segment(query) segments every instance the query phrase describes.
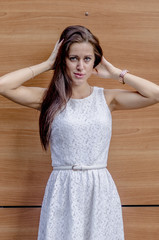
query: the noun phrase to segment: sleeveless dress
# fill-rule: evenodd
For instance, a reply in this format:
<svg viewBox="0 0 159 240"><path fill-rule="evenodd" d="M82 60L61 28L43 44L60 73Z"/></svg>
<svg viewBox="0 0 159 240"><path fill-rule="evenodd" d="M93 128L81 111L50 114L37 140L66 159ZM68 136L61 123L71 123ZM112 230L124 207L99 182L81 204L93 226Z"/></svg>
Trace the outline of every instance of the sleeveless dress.
<svg viewBox="0 0 159 240"><path fill-rule="evenodd" d="M124 235L122 214L120 198L114 182L106 167L101 169L81 170L76 171L70 170L53 170L48 180L42 204L38 236L38 240L124 240ZM65 109L56 115L52 124L50 144L52 162L52 166L71 165L77 164L81 165L103 165L107 166L107 161L112 129L112 118L104 96L103 88L94 86L92 94L86 98L80 99L71 99L68 101Z"/></svg>

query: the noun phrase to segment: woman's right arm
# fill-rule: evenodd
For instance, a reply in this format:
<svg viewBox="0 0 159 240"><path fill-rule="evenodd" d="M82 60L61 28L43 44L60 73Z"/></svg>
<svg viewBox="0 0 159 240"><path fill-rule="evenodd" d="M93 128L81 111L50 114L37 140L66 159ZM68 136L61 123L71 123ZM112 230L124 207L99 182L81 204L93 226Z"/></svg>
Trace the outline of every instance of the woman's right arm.
<svg viewBox="0 0 159 240"><path fill-rule="evenodd" d="M45 88L35 87L26 87L21 85L30 79L43 72L50 70L50 64L46 61L39 64L29 67L24 68L7 74L1 77L0 78L0 95L1 95L17 103L22 105L40 110L41 103L43 95L46 89Z"/></svg>
<svg viewBox="0 0 159 240"><path fill-rule="evenodd" d="M0 77L0 95L1 95L19 104L32 108L39 110L40 110L43 97L44 94L46 90L46 88L36 87L30 87L22 86L22 84L39 74L43 73L43 72L51 70L52 68L58 52L58 50L62 42L59 43L57 42L54 49L51 54L49 58L45 61L39 64L24 68L4 75L4 76Z"/></svg>

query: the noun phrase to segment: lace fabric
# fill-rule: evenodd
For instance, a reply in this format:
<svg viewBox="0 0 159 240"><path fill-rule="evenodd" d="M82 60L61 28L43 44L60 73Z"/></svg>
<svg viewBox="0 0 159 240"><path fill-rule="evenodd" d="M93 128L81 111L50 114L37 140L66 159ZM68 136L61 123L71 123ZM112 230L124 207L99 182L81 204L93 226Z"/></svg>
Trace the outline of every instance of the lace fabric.
<svg viewBox="0 0 159 240"><path fill-rule="evenodd" d="M97 169L80 171L64 170L57 170L52 172L47 183L43 200L40 219L38 240L123 240L124 236L122 215L120 198L113 180L107 169ZM112 123L111 114L105 100L103 89L98 87L94 86L92 94L84 99L70 99L67 104L66 108L56 116L52 124L52 129L50 143L52 163L53 166L81 164L86 165L91 165L102 164L107 165L107 161L112 129Z"/></svg>

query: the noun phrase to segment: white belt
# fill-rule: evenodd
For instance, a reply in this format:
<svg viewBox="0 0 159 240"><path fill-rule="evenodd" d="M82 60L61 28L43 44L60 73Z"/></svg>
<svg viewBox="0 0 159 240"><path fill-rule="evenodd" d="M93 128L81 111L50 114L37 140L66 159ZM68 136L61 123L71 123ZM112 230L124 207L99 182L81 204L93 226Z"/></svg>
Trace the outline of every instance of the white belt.
<svg viewBox="0 0 159 240"><path fill-rule="evenodd" d="M79 165L76 164L71 166L64 165L66 166L53 166L53 170L73 170L75 171L80 170L84 170L97 169L106 168L106 166L104 165L94 165L90 166L86 165L88 166L84 165Z"/></svg>

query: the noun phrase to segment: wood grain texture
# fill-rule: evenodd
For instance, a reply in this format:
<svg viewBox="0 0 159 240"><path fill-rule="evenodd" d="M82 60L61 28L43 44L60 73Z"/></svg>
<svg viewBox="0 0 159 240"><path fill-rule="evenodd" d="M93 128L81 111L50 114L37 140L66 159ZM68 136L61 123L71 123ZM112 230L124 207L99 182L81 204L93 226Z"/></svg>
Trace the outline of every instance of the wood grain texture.
<svg viewBox="0 0 159 240"><path fill-rule="evenodd" d="M133 1L128 0L112 1L96 0L89 1L53 0L43 1L45 0L15 1L8 0L0 2L0 75L17 69L35 64L45 60L49 55L62 30L68 25L77 24L84 25L92 30L93 33L99 37L106 58L115 65L120 68L127 68L134 74L148 79L159 84L158 76L159 72L158 66L159 60L159 30L158 26L159 22L159 14L158 16L159 2L156 0ZM38 133L38 112L18 105L0 96L0 160L1 164L0 171L0 205L40 205L48 177L52 169L51 166L50 153L44 153L41 148ZM121 198L123 204L159 204L159 133L159 104L142 110L124 111L113 113L113 134L109 156L108 167L114 178L118 188ZM93 76L89 81L91 85L101 86L105 88L122 88L131 89L127 86L123 86L116 82L111 80L97 79ZM46 87L51 79L52 71L42 74L26 83L27 86L39 86ZM88 16L85 16L85 12L88 12Z"/></svg>
<svg viewBox="0 0 159 240"><path fill-rule="evenodd" d="M18 209L16 208L14 209L0 209L0 239L7 240L33 240L37 239L39 221L40 213L40 208L22 208Z"/></svg>
<svg viewBox="0 0 159 240"><path fill-rule="evenodd" d="M158 160L159 156L159 127L158 123L159 115L155 108L159 106L155 106L145 109L141 110L125 111L125 113L117 112L113 114L113 135L111 144L108 164L108 168L113 176L118 188L121 198L122 204L158 204L159 200L159 164Z"/></svg>
<svg viewBox="0 0 159 240"><path fill-rule="evenodd" d="M1 112L3 113L0 118L3 121L0 121L1 131L0 146L0 157L1 161L0 176L0 206L9 205L40 205L42 201L43 196L46 183L50 173L52 169L51 164L49 150L47 154L43 152L41 146L39 138L38 129L38 117L37 119L38 114L33 110L25 108L27 109L19 109L7 111L2 110ZM1 122L5 123L1 126Z"/></svg>
<svg viewBox="0 0 159 240"><path fill-rule="evenodd" d="M0 239L7 240L26 240L30 239L35 240L37 239L39 220L40 214L40 208L16 208L14 209L0 209ZM124 225L125 237L126 240L136 240L140 239L149 240L158 240L159 230L158 225L159 227L159 208L155 207L141 207L143 208L138 207L128 208L123 208Z"/></svg>
<svg viewBox="0 0 159 240"><path fill-rule="evenodd" d="M125 228L124 226L125 232L125 239L128 240L137 240L141 239L148 240L158 240L159 232L159 208L157 207L127 207L129 208L125 207L127 208L123 208L123 213Z"/></svg>

